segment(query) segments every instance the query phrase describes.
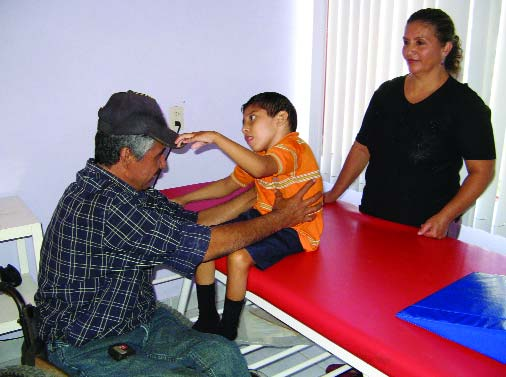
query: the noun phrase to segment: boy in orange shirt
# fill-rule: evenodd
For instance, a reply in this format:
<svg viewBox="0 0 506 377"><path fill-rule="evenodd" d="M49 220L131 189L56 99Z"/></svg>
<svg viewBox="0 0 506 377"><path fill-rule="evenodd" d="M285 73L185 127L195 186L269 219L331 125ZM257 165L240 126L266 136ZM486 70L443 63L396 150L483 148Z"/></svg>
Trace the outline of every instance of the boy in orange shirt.
<svg viewBox="0 0 506 377"><path fill-rule="evenodd" d="M251 151L213 130L182 134L176 141L178 145L192 143L192 150L206 144L214 143L238 165L230 176L214 182L200 189L173 200L183 205L195 201L226 196L240 188L254 183L257 196L252 208L240 215L237 220L260 216L271 211L277 190L285 197L293 196L307 181L314 180L314 184L305 196L309 197L323 190L322 180L317 162L308 144L298 137L297 129L297 116L295 108L285 96L274 92L265 92L254 96L242 106L243 120L242 131ZM217 333L232 340L236 338L240 314L244 305L248 273L251 266L255 265L261 269L265 269L290 254L317 249L323 228L322 211L320 210L312 221L299 224L292 228L286 228L259 242L229 255L227 260L228 274L223 315L220 321L215 302L215 266L213 261L200 264L197 268L195 277L199 312L199 317L193 328L199 331Z"/></svg>

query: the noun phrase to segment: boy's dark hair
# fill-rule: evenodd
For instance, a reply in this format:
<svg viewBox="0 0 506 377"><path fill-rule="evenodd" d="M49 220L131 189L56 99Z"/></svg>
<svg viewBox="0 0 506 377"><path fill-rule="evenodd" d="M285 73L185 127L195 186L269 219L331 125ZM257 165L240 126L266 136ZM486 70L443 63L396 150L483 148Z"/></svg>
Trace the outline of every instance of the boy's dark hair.
<svg viewBox="0 0 506 377"><path fill-rule="evenodd" d="M295 132L297 128L297 115L296 110L292 103L289 100L289 99L281 94L274 92L264 92L256 95L250 98L246 103L242 105L241 112L243 112L248 106L252 105L256 105L265 110L270 117L274 117L278 113L281 111L286 111L288 114L288 120L291 132Z"/></svg>

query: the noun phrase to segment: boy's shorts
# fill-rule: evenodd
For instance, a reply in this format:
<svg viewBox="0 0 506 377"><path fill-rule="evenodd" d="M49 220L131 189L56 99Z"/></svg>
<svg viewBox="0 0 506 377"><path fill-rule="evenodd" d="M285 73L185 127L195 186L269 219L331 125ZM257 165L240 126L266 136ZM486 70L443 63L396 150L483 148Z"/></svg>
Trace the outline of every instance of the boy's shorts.
<svg viewBox="0 0 506 377"><path fill-rule="evenodd" d="M245 248L251 256L258 268L263 270L278 262L286 256L304 251L299 238L298 234L293 228L285 228L256 243L250 245ZM262 215L255 209L250 209L241 214L236 218L230 221L230 223L252 219Z"/></svg>

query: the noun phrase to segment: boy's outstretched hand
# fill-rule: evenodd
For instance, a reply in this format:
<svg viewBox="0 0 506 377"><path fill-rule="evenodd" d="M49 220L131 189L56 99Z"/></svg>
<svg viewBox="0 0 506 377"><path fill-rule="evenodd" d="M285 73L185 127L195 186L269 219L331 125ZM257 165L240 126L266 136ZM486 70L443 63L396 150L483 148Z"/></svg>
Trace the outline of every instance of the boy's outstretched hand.
<svg viewBox="0 0 506 377"><path fill-rule="evenodd" d="M215 139L218 135L217 132L211 131L197 131L199 132L186 133L182 134L175 140L175 144L176 144L178 148L186 144L192 144L191 149L195 150L207 144L215 143Z"/></svg>
<svg viewBox="0 0 506 377"><path fill-rule="evenodd" d="M273 211L282 211L287 218L288 223L287 228L301 223L310 221L314 219L316 214L323 206L322 200L322 193L320 192L308 198L304 199L304 196L315 183L316 181L312 180L307 182L296 194L289 198L284 198L279 190L275 192L276 197L273 206Z"/></svg>

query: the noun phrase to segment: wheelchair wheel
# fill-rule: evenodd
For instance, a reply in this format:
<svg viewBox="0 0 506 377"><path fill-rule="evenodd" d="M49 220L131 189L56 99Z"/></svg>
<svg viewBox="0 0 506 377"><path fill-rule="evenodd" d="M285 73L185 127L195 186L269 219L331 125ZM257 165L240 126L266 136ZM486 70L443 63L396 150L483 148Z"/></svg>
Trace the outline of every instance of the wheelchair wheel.
<svg viewBox="0 0 506 377"><path fill-rule="evenodd" d="M51 377L51 374L48 374L41 370L34 367L23 365L13 366L0 369L0 377Z"/></svg>

